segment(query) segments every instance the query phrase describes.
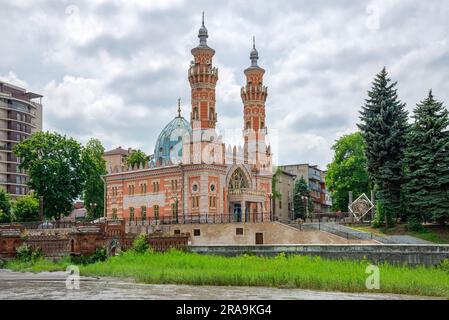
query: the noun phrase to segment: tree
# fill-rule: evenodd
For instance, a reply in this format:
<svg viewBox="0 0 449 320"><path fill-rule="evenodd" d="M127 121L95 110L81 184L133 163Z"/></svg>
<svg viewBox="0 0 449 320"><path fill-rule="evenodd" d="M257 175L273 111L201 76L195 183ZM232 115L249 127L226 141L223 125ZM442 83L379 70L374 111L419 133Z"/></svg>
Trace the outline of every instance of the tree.
<svg viewBox="0 0 449 320"><path fill-rule="evenodd" d="M89 217L94 219L103 216L104 208L104 181L102 180L102 176L107 174L106 163L103 157L104 152L104 148L98 139L91 139L82 150L82 156L84 168L86 175L86 180L83 192L83 198L87 212Z"/></svg>
<svg viewBox="0 0 449 320"><path fill-rule="evenodd" d="M307 218L307 211L310 212L313 210L313 201L311 198L309 188L307 183L302 175L301 178L296 180L293 193L294 218L295 219L301 218L303 219ZM307 197L307 200L304 198Z"/></svg>
<svg viewBox="0 0 449 320"><path fill-rule="evenodd" d="M349 203L349 193L351 190L356 198L363 193L368 194L370 182L367 167L367 159L365 155L365 143L360 132L356 133L345 135L338 139L333 146L334 154L333 160L328 166L326 176L326 184L331 192L333 203L333 210L338 211L347 212Z"/></svg>
<svg viewBox="0 0 449 320"><path fill-rule="evenodd" d="M7 223L12 221L11 206L11 199L9 195L5 190L1 189L0 190L0 223Z"/></svg>
<svg viewBox="0 0 449 320"><path fill-rule="evenodd" d="M73 201L80 196L84 186L85 180L85 172L82 157L82 149L80 144L72 138L68 138L57 133L43 132L38 132L15 146L13 152L22 159L21 168L27 170L30 178L28 184L31 189L33 189L38 197L42 196L44 203L44 213L45 217L58 219L69 214L72 210Z"/></svg>
<svg viewBox="0 0 449 320"><path fill-rule="evenodd" d="M37 221L39 220L39 200L34 197L35 196L29 195L19 197L13 205L14 214L16 221L22 222Z"/></svg>
<svg viewBox="0 0 449 320"><path fill-rule="evenodd" d="M368 160L368 170L370 178L376 185L377 193L377 197L382 203L383 209L382 214L376 213L376 218L377 222L381 222L385 221L387 228L393 221L393 216L398 217L401 213L401 185L403 182L403 161L405 142L405 137L408 127L407 120L408 116L405 110L405 104L401 102L398 98L396 86L396 82L392 83L385 68L375 77L371 91L368 92L368 97L360 113L361 122L358 126L364 139L366 144L365 153Z"/></svg>
<svg viewBox="0 0 449 320"><path fill-rule="evenodd" d="M281 199L282 195L280 191L278 191L278 187L277 186L279 182L280 178L281 173L282 175L282 170L278 167L276 167L274 171L275 172L272 177L272 208L269 209L272 210L273 210L273 215L277 214L276 213L276 207L275 202L276 204L276 199Z"/></svg>
<svg viewBox="0 0 449 320"><path fill-rule="evenodd" d="M449 217L449 113L445 108L442 103L435 100L431 90L427 98L417 105L413 113L414 122L410 131L407 136L407 146L405 154L406 172L405 197L407 201L407 212L409 216L410 225L420 226L415 222L421 222L424 220L433 220L438 221L443 224Z"/></svg>
<svg viewBox="0 0 449 320"><path fill-rule="evenodd" d="M135 165L140 166L141 164L144 165L147 160L148 162L148 157L143 151L139 150L135 150L127 157L126 162L128 166L130 166L134 167Z"/></svg>

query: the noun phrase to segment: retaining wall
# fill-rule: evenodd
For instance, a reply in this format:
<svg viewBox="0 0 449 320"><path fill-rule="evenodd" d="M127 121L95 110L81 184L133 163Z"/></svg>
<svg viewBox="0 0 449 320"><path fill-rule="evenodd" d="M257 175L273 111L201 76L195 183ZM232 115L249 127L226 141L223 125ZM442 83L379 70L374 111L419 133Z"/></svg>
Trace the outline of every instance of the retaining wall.
<svg viewBox="0 0 449 320"><path fill-rule="evenodd" d="M360 260L365 257L374 263L388 262L392 264L423 265L431 266L436 265L449 258L449 245L367 245L362 244L360 245L256 245L222 245L218 246L210 245L206 246L202 245L194 245L189 247L190 251L202 254L210 254L228 256L234 256L246 253L252 253L263 256L274 256L281 253L290 254L318 256L330 259L349 259Z"/></svg>

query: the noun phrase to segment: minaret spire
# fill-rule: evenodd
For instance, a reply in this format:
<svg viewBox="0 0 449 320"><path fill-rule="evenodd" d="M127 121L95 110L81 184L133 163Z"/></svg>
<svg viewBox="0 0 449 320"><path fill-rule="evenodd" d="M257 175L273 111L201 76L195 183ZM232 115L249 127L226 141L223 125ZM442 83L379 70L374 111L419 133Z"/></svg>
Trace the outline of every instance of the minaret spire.
<svg viewBox="0 0 449 320"><path fill-rule="evenodd" d="M255 36L253 36L253 47L250 53L251 67L255 67L257 68L258 66L257 62L259 58L258 52L255 46Z"/></svg>
<svg viewBox="0 0 449 320"><path fill-rule="evenodd" d="M178 101L178 116L180 119L181 115L181 99L179 96Z"/></svg>
<svg viewBox="0 0 449 320"><path fill-rule="evenodd" d="M207 29L205 26L204 21L204 10L202 13L202 26L200 27L198 36L200 40L200 47L207 47L208 30Z"/></svg>

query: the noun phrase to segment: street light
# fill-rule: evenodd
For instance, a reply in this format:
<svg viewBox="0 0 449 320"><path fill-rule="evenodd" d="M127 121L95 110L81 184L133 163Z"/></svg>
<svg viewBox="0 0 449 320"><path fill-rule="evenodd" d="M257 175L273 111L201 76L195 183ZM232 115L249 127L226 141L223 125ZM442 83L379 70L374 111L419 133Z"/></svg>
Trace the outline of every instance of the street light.
<svg viewBox="0 0 449 320"><path fill-rule="evenodd" d="M305 219L306 221L309 216L308 207L308 197L303 195L302 197L301 195L301 198L305 204L306 210L306 215Z"/></svg>
<svg viewBox="0 0 449 320"><path fill-rule="evenodd" d="M92 217L95 218L95 211L94 213L96 206L97 208L97 203L90 203L91 213L92 211Z"/></svg>

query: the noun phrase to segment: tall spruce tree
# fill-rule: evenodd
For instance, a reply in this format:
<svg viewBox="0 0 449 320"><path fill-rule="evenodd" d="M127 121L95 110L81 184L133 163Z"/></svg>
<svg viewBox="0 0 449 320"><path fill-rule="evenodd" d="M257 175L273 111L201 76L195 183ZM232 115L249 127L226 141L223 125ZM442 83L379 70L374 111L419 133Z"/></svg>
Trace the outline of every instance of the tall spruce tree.
<svg viewBox="0 0 449 320"><path fill-rule="evenodd" d="M435 100L431 90L427 98L418 104L414 111L413 117L415 121L407 135L407 146L405 154L406 172L405 197L407 201L407 212L412 221L434 220L442 223L449 218L449 113L445 108L442 103Z"/></svg>
<svg viewBox="0 0 449 320"><path fill-rule="evenodd" d="M393 218L401 215L401 185L403 181L403 158L405 143L405 137L408 127L407 120L408 116L405 110L405 104L401 102L398 98L396 86L398 82L391 82L385 67L383 69L374 79L371 90L360 113L361 122L358 126L366 143L365 151L368 161L368 171L371 179L376 184L377 194L377 198L381 201L383 209L376 215L376 220L380 223L385 222L387 227L393 223Z"/></svg>

